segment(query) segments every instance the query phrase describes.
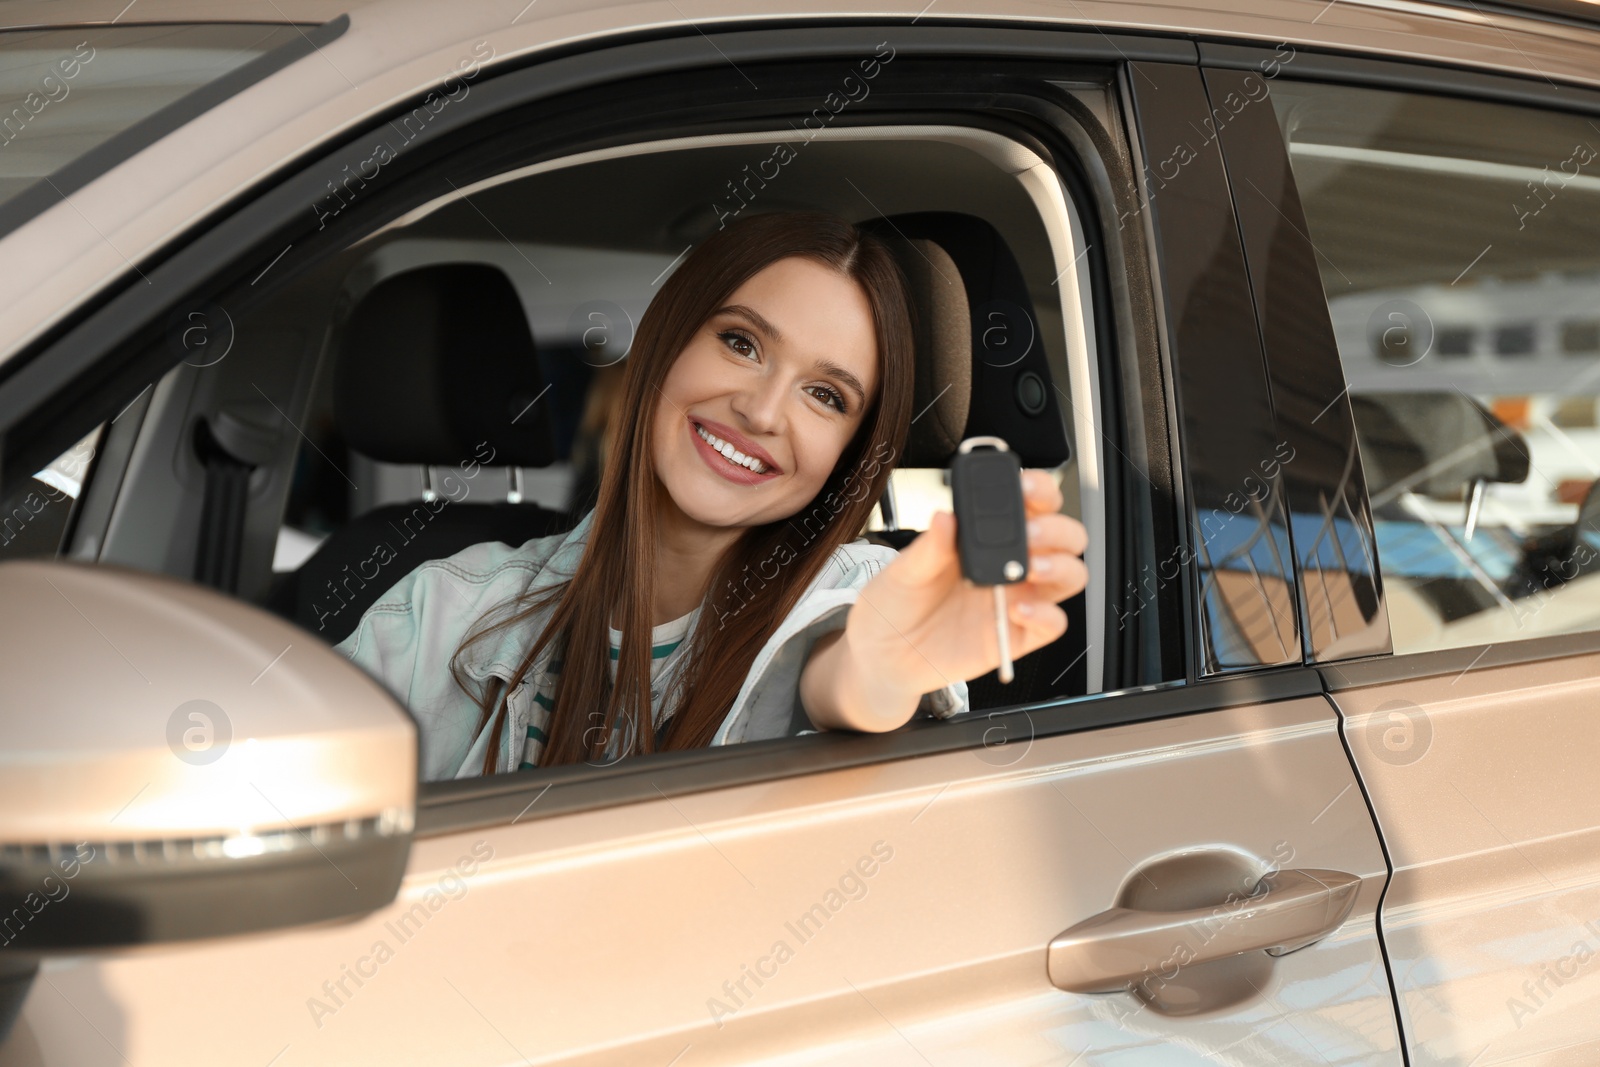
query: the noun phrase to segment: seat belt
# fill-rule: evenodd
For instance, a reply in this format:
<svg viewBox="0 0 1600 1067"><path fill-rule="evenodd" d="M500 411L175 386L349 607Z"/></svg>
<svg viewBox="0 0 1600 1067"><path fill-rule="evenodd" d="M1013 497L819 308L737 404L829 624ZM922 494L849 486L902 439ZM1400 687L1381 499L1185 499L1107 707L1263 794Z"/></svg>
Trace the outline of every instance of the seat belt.
<svg viewBox="0 0 1600 1067"><path fill-rule="evenodd" d="M239 571L251 476L256 469L269 463L276 453L280 435L273 419L260 408L224 409L196 424L194 447L205 472L203 499L198 533L194 574L195 581L231 595L237 592Z"/></svg>

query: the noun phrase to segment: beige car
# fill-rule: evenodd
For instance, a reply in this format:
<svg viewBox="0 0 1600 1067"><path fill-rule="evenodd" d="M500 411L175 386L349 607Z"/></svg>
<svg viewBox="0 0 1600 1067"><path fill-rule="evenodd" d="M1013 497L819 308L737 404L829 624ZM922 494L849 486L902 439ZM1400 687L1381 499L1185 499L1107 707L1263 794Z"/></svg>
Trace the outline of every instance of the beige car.
<svg viewBox="0 0 1600 1067"><path fill-rule="evenodd" d="M1593 1064L1600 1048L1600 493L1600 9L1588 1L1228 0L766 5L722 2L0 1L0 960L0 1065L562 1065ZM592 494L633 324L684 252L743 212L820 208L906 237L919 314L917 420L867 537L902 547L949 498L939 474L964 436L1001 435L1028 465L1053 470L1090 536L1090 580L1063 639L1018 661L1015 681L971 680L972 712L879 735L816 734L445 782L418 782L416 726L395 699L330 648L412 566L486 540L515 544L571 526Z"/></svg>

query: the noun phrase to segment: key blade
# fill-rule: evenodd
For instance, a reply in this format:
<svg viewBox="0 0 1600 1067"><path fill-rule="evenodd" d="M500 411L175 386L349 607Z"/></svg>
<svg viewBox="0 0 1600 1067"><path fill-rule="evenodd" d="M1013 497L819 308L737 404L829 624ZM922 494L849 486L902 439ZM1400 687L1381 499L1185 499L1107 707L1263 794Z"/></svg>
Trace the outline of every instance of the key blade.
<svg viewBox="0 0 1600 1067"><path fill-rule="evenodd" d="M996 614L997 634L1000 659L998 670L999 681L1003 684L1009 684L1013 679L1014 675L1009 643L1009 630L1005 589L1003 585L993 585Z"/></svg>

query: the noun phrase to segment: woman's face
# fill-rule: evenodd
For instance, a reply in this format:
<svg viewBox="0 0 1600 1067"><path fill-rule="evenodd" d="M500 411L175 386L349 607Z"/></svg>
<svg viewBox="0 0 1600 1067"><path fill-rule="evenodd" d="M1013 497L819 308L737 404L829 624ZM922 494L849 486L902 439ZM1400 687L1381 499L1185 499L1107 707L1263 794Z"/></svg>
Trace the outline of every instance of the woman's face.
<svg viewBox="0 0 1600 1067"><path fill-rule="evenodd" d="M816 498L877 392L879 373L874 321L866 293L856 281L809 257L791 256L772 263L735 290L686 345L664 380L652 430L653 459L660 481L679 510L693 521L716 527L745 527L788 518Z"/></svg>

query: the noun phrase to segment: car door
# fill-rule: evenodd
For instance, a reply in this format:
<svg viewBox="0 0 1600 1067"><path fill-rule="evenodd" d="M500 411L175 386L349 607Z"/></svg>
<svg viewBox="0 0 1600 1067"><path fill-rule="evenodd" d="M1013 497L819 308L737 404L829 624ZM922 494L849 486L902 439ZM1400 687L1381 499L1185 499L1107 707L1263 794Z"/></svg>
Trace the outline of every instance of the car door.
<svg viewBox="0 0 1600 1067"><path fill-rule="evenodd" d="M1051 383L1070 401L1085 493L1103 508L1103 646L1104 685L1089 693L1033 692L1016 705L876 736L816 735L424 786L407 879L395 903L348 924L46 961L0 1062L93 1063L904 1063L1185 1062L1196 1055L1242 1063L1402 1062L1375 916L1388 868L1320 676L1304 666L1282 478L1296 460L1280 447L1238 233L1217 145L1200 142L1177 168L1161 168L1174 132L1201 112L1205 95L1192 44L1074 32L942 28L907 38L858 121L998 126L1045 164L1032 174L1069 329ZM701 34L604 47L490 79L383 167L323 242L354 240L438 192L438 166L477 144L468 181L492 174L512 130L554 158L609 144L713 130L718 117L775 129L804 113L799 92L726 116L689 100L727 101L740 79L786 86L773 51L814 61L813 90L895 37L893 28L856 26L717 33L713 42L731 66L704 69ZM22 356L23 374L0 382L7 463L24 467L137 398L159 363L143 330L200 298L249 281L291 235L307 247L277 263L285 279L317 262L305 205L369 145L356 138L281 181L230 217L203 227L149 276ZM619 78L649 68L668 71L629 89ZM995 108L993 72L1003 68L1008 107Z"/></svg>
<svg viewBox="0 0 1600 1067"><path fill-rule="evenodd" d="M1599 363L1600 196L1592 176L1600 95L1532 76L1524 79L1325 60L1271 83L1271 104L1242 115L1224 138L1247 239L1270 272L1257 297L1281 318L1279 407L1325 445L1328 475L1301 496L1294 523L1303 565L1323 602L1308 592L1301 609L1319 620L1310 646L1341 715L1343 733L1375 811L1394 871L1381 918L1412 1063L1587 1062L1594 1056L1597 988L1587 980L1599 947L1596 840L1600 797L1585 762L1600 736L1592 713L1599 690L1590 493L1598 471L1594 384ZM1239 89L1259 50L1214 49L1211 90ZM1327 374L1327 352L1336 352L1343 372Z"/></svg>

